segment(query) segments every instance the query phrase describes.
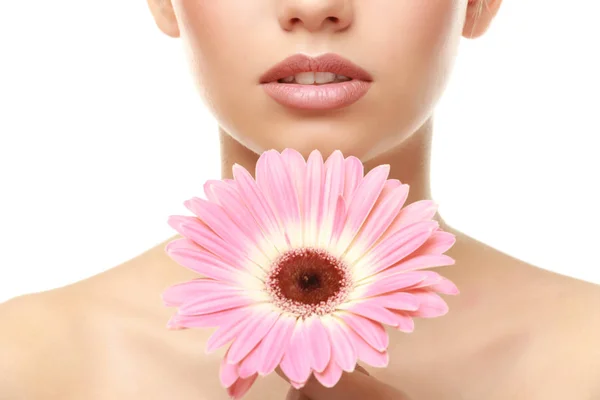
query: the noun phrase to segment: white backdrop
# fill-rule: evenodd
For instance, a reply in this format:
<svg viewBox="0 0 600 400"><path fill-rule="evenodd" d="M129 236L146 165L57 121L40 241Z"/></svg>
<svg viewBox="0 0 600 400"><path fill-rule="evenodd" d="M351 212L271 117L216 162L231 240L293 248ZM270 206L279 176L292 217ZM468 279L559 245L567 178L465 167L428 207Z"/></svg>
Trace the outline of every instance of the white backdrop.
<svg viewBox="0 0 600 400"><path fill-rule="evenodd" d="M174 233L166 222L168 214L188 213L181 202L200 193L205 179L220 177L216 125L196 95L178 41L162 36L154 26L144 1L109 0L90 2L76 0L52 1L32 0L4 2L0 20L0 302L17 295L58 287L104 271L152 247ZM600 283L598 190L600 122L598 116L600 86L598 49L600 4L592 1L571 3L560 0L507 0L488 35L475 41L463 41L454 75L437 113L433 160L434 196L448 222L496 248L527 261L564 274Z"/></svg>

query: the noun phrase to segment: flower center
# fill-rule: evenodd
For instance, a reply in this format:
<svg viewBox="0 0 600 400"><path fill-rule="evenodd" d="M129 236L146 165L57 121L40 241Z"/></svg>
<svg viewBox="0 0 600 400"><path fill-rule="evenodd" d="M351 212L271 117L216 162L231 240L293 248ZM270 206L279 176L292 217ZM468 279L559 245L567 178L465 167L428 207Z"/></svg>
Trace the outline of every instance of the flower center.
<svg viewBox="0 0 600 400"><path fill-rule="evenodd" d="M323 249L303 248L288 251L282 254L273 264L266 281L267 290L276 305L283 310L300 316L307 317L314 314L323 315L330 313L341 303L346 299L350 288L350 274L346 265Z"/></svg>

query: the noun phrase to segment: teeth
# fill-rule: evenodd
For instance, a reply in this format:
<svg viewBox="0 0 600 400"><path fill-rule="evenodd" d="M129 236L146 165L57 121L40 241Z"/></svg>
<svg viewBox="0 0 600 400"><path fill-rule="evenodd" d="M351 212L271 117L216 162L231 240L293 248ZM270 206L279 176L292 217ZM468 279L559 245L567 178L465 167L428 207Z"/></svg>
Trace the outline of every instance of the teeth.
<svg viewBox="0 0 600 400"><path fill-rule="evenodd" d="M303 85L310 85L315 83L315 73L313 72L303 72L295 75L295 79L296 83Z"/></svg>
<svg viewBox="0 0 600 400"><path fill-rule="evenodd" d="M329 72L304 72L291 76L289 76L279 80L280 82L285 83L294 83L304 85L324 84L336 82L342 82L351 80L351 78L341 75L337 75L333 73Z"/></svg>
<svg viewBox="0 0 600 400"><path fill-rule="evenodd" d="M316 72L314 75L315 83L319 84L330 83L334 81L335 81L336 75L337 74L326 72Z"/></svg>

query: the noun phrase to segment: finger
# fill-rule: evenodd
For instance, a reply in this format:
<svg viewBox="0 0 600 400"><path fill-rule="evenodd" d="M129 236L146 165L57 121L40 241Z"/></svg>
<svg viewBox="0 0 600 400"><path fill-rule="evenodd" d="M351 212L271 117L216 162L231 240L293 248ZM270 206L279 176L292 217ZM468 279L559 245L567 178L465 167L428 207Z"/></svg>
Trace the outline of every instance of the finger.
<svg viewBox="0 0 600 400"><path fill-rule="evenodd" d="M286 396L286 400L310 400L309 398L298 390L292 387L288 391Z"/></svg>
<svg viewBox="0 0 600 400"><path fill-rule="evenodd" d="M288 392L286 398L286 400L311 400L309 397L304 394L299 390L292 387L288 390ZM368 376L370 376L370 375L366 369L365 369L361 366L357 364L355 368L356 372L362 373ZM282 375L283 376L281 372L280 375Z"/></svg>
<svg viewBox="0 0 600 400"><path fill-rule="evenodd" d="M351 373L344 373L338 383L332 388L327 388L323 386L313 377L309 379L304 387L300 389L300 392L307 396L311 400L363 400L367 399L396 400L409 400L406 396L392 387L364 373L357 368L355 372Z"/></svg>

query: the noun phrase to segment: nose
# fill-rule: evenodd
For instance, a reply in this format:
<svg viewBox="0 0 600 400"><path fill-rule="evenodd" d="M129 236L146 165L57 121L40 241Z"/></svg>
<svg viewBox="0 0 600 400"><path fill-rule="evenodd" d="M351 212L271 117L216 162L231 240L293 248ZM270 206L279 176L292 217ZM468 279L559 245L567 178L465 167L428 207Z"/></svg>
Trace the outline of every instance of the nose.
<svg viewBox="0 0 600 400"><path fill-rule="evenodd" d="M280 9L278 17L281 27L287 31L303 28L311 32L323 30L328 30L334 32L345 30L351 25L353 18L353 8L351 4L351 0L280 0Z"/></svg>

